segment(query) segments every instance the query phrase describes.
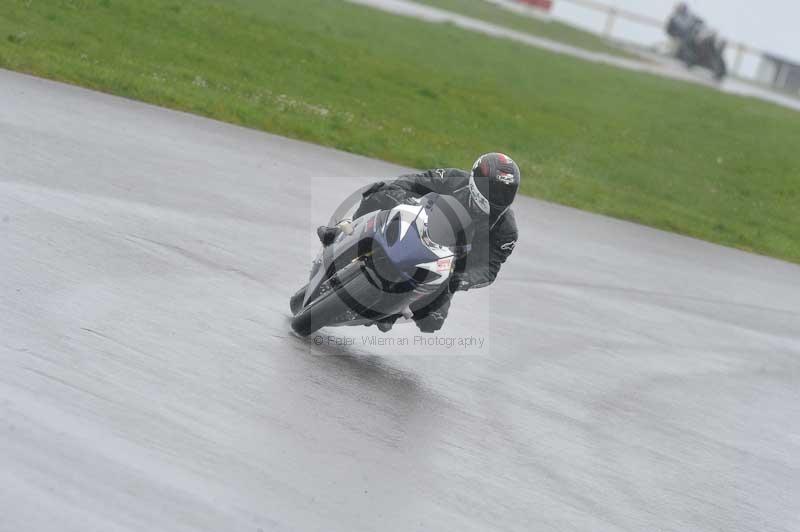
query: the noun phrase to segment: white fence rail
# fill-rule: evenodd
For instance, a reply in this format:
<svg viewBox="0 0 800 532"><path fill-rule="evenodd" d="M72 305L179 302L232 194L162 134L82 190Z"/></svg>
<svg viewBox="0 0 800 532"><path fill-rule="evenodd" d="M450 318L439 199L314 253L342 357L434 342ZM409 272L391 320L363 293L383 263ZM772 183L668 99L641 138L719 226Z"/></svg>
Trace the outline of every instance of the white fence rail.
<svg viewBox="0 0 800 532"><path fill-rule="evenodd" d="M663 32L667 21L619 8L594 0L555 0L559 2L568 3L578 7L593 11L603 16L602 28L594 30L605 38L615 40L626 40L616 36L615 31L621 20L626 22L657 29ZM756 64L761 57L764 51L740 42L728 40L728 48L726 53L731 72L737 76L755 78ZM743 71L743 66L747 62L752 63L747 75Z"/></svg>

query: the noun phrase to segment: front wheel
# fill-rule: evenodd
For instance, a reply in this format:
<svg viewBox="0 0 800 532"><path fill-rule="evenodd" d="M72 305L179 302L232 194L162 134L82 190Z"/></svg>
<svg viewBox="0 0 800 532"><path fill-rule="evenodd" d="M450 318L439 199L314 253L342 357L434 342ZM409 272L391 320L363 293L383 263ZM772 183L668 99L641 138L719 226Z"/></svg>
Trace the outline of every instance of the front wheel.
<svg viewBox="0 0 800 532"><path fill-rule="evenodd" d="M714 79L719 82L723 80L727 73L726 66L724 62L721 58L715 58L712 62L712 67Z"/></svg>
<svg viewBox="0 0 800 532"><path fill-rule="evenodd" d="M361 302L371 301L376 298L375 289L360 271L356 271L351 275L347 275L345 279L334 278L331 288L304 308L300 309L291 322L292 329L299 335L308 336L325 326L333 324L340 317L355 306L359 306Z"/></svg>
<svg viewBox="0 0 800 532"><path fill-rule="evenodd" d="M290 308L292 315L296 315L301 308L308 284L306 284L293 295L290 299Z"/></svg>

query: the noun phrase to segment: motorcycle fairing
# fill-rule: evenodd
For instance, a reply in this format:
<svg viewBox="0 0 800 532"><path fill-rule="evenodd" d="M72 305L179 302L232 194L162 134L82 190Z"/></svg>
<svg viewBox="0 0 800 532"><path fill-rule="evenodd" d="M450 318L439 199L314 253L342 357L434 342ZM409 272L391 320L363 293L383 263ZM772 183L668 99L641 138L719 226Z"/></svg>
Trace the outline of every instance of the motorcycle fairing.
<svg viewBox="0 0 800 532"><path fill-rule="evenodd" d="M415 205L401 204L389 210L370 212L353 221L353 230L350 234L340 233L331 245L324 247L314 264L303 303L304 308L320 295L320 288L328 280L335 281L338 272L346 268L350 271L357 261L362 272L377 289L374 303L359 302L359 306L366 305L384 315L398 313L411 302L442 288L449 277L454 264L454 251L451 247L438 244L431 239L428 227L429 214L433 213L440 195L431 193L418 200ZM353 325L368 322L372 319L351 319ZM441 214L432 216L441 225ZM464 220L458 219L455 224L461 224Z"/></svg>

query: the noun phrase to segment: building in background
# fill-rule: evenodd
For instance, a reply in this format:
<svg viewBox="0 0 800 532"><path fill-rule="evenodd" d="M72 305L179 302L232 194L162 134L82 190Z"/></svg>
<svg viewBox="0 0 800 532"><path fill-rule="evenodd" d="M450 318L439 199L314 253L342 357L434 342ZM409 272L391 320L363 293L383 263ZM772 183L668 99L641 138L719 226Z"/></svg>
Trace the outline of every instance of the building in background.
<svg viewBox="0 0 800 532"><path fill-rule="evenodd" d="M756 74L757 80L778 89L796 93L800 93L800 64L793 62L772 54L764 53L762 57Z"/></svg>

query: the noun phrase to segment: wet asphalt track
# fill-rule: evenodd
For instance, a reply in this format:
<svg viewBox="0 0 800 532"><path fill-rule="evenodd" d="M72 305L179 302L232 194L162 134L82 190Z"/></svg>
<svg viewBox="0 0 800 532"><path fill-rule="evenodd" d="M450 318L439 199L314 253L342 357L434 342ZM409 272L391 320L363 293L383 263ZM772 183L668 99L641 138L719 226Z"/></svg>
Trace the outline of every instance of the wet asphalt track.
<svg viewBox="0 0 800 532"><path fill-rule="evenodd" d="M516 210L522 233L519 246L493 289L458 295L439 347L368 346L373 329L327 331L320 346L289 334L287 298L302 281L315 246L311 230L352 187L403 171L393 165L0 70L0 474L0 531L215 531L320 530L799 531L800 523L800 267L522 197ZM468 337L485 341L482 347L447 347L446 342ZM414 339L414 328L405 325L386 337Z"/></svg>

